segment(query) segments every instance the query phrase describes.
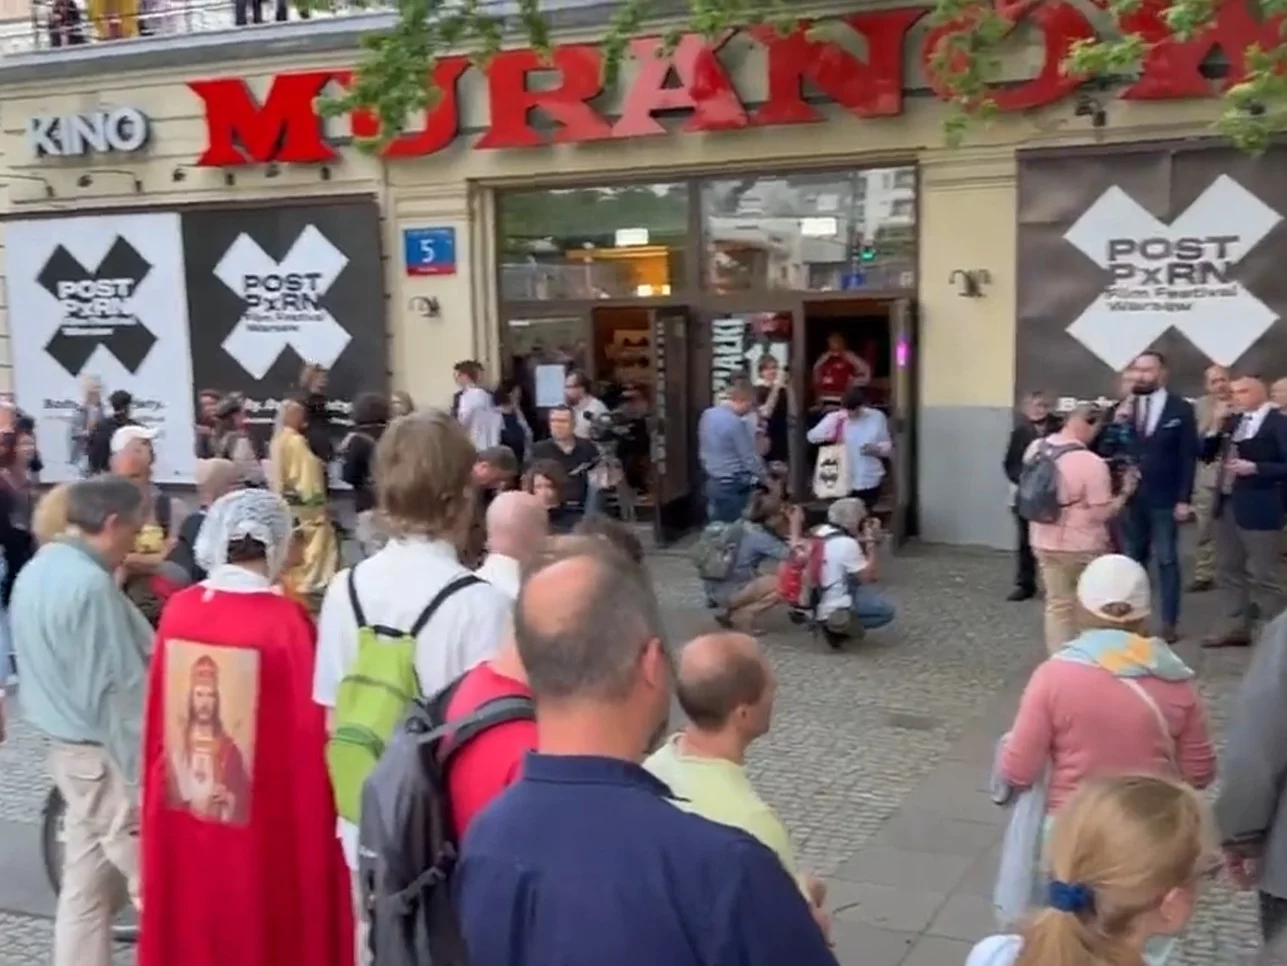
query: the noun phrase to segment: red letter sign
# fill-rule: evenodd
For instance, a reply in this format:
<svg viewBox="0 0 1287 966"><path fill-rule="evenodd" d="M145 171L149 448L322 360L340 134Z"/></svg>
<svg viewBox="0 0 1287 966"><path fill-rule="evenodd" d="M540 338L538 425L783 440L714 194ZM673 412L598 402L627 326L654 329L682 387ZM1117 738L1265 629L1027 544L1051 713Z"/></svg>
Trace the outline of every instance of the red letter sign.
<svg viewBox="0 0 1287 966"><path fill-rule="evenodd" d="M996 86L988 93L998 109L1004 111L1019 111L1051 104L1069 95L1083 82L1083 78L1066 75L1061 67L1076 41L1094 39L1094 28L1086 17L1073 6L1060 0L1028 0L1020 3L997 2L997 13L1015 25L1027 16L1043 32L1044 54L1041 69L1034 78L1009 86ZM938 44L947 36L961 29L960 24L950 24L932 30L926 37L921 56L927 78L934 92L945 97L949 94L931 66Z"/></svg>
<svg viewBox="0 0 1287 966"><path fill-rule="evenodd" d="M597 48L586 45L566 45L553 48L551 63L545 63L539 54L531 50L513 50L497 54L487 68L491 124L489 130L476 142L476 147L485 149L538 146L547 140L530 126L529 114L537 108L561 125L551 139L556 143L591 141L612 137L612 127L587 103L602 92L602 55ZM541 69L554 69L561 73L561 83L553 89L531 90L527 87L528 73Z"/></svg>
<svg viewBox="0 0 1287 966"><path fill-rule="evenodd" d="M271 162L312 163L333 161L339 156L324 138L321 119L314 107L314 102L335 73L329 70L276 75L262 105L258 104L243 80L221 79L189 82L188 86L205 102L207 146L196 165L218 167Z"/></svg>
<svg viewBox="0 0 1287 966"><path fill-rule="evenodd" d="M631 53L639 64L639 71L623 102L621 115L613 130L613 137L626 138L665 133L665 128L652 116L659 111L692 109L693 115L682 128L687 131L711 131L741 128L749 125L746 112L716 52L723 40L712 46L698 33L684 34L671 57L659 56L660 38L648 37L631 40ZM666 80L673 67L683 86L678 88L666 88Z"/></svg>
<svg viewBox="0 0 1287 966"><path fill-rule="evenodd" d="M457 82L469 64L468 57L448 57L438 61L433 70L433 81L439 92L439 100L428 110L423 130L403 133L389 143L382 153L389 158L417 157L435 153L451 144L459 130L459 108ZM379 130L378 120L370 111L360 110L351 114L351 129L354 137L365 138L375 137ZM344 84L353 76L350 71L336 75Z"/></svg>
<svg viewBox="0 0 1287 966"><path fill-rule="evenodd" d="M1222 86L1226 88L1243 79L1247 70L1245 52L1250 45L1256 44L1266 51L1280 45L1279 28L1282 17L1262 21L1251 15L1245 0L1225 0L1217 5L1211 25L1192 40L1183 42L1176 39L1161 16L1169 4L1153 0L1147 0L1139 8L1122 16L1120 23L1123 31L1140 34L1147 47L1141 66L1141 79L1121 94L1124 99L1164 99L1206 97L1212 93L1212 83L1201 75L1201 65L1214 47L1219 46L1229 60L1230 71Z"/></svg>
<svg viewBox="0 0 1287 966"><path fill-rule="evenodd" d="M850 16L836 23L845 23L864 37L869 55L866 63L835 43L811 40L808 35L813 22L803 20L790 34L782 35L773 26L763 25L752 30L753 36L767 47L768 99L752 118L757 126L817 122L825 117L802 97L802 84L806 79L833 100L858 116L897 116L902 110L905 35L911 26L926 13L923 7L907 7Z"/></svg>

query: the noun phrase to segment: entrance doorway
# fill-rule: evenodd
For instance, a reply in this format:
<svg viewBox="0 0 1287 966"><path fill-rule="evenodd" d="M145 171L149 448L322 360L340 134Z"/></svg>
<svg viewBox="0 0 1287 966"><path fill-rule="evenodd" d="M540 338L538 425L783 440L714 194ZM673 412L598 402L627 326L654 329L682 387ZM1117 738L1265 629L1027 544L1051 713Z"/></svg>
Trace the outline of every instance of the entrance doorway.
<svg viewBox="0 0 1287 966"><path fill-rule="evenodd" d="M803 405L795 437L803 458L792 469L798 492L811 492L811 475L820 445L808 442L807 433L830 412L838 408L841 395L855 377L866 382L868 404L886 415L892 446L879 498L871 509L882 519L899 544L917 532L915 509L915 370L917 339L914 306L909 299L866 298L806 300L801 309L802 321L795 338L798 356L805 362L793 381Z"/></svg>

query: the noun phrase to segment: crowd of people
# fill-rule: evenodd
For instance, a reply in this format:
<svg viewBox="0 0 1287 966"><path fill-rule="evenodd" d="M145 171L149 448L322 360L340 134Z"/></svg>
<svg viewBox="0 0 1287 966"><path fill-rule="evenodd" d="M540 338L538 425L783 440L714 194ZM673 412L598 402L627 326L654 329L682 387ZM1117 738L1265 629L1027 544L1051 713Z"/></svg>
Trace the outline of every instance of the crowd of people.
<svg viewBox="0 0 1287 966"><path fill-rule="evenodd" d="M1091 403L1077 406L1060 420L1051 413L1048 398L1038 391L1028 396L1007 448L1003 467L1012 485L1018 540L1015 587L1010 600L1025 600L1037 595L1039 573L1045 600L1047 645L1053 652L1076 633L1074 592L1079 575L1092 559L1113 548L1158 571L1159 634L1172 644L1179 639L1179 622L1184 586L1180 567L1179 528L1190 521L1197 526L1197 551L1189 593L1215 590L1220 597L1221 623L1202 643L1206 648L1246 647L1285 604L1282 568L1287 511L1287 418L1260 377L1213 366L1206 372L1206 393L1194 404L1167 390L1167 364L1161 353L1141 354L1122 375L1122 399L1107 410Z"/></svg>
<svg viewBox="0 0 1287 966"><path fill-rule="evenodd" d="M677 647L668 637L640 543L630 528L593 509L592 398L576 373L543 441L521 419L522 455L496 438L521 402L512 388L489 394L478 363L461 363L452 410L416 409L409 399L363 399L342 442L328 449L321 372L284 405L265 463L236 458L235 404L206 393L198 510L182 518L151 480L152 436L119 396L72 427L84 447L86 478L50 489L27 515L34 552L17 572L7 609L27 720L49 738L49 771L65 802L65 863L55 923L54 966L109 966L112 918L127 901L139 908L141 966L287 960L341 966L432 961L508 966L521 961L834 965L825 885L798 863L785 825L748 779L746 753L771 726L777 682L751 630L781 586L760 564L784 566L794 547L818 552L820 605L874 628L894 620L893 608L872 590L878 559L869 506L856 494L835 500L812 530L766 474L727 526L742 529L723 580L707 580L721 627ZM1287 747L1278 737L1287 701L1287 621L1256 597L1262 630L1231 727L1214 815L1195 792L1213 783L1218 765L1194 675L1166 640L1176 618L1164 576L1155 595L1142 562L1112 550L1186 516L1191 494L1165 485L1167 461L1150 450L1116 468L1103 422L1141 434L1188 431L1187 415L1156 394L1166 369L1151 355L1130 376L1139 391L1128 416L1103 420L1078 410L1055 432L1031 399L1016 484L1019 512L1053 506L1064 518L1025 521L1047 596L1047 658L1030 677L1013 724L998 746L993 795L1012 810L996 892L1001 929L971 952L967 966L1161 966L1192 914L1202 880L1224 868L1239 886L1258 889L1266 939L1287 923L1287 835L1278 820ZM1176 449L1219 462L1214 515L1258 462L1246 441L1276 432L1253 379L1233 380L1230 412L1211 417L1221 431ZM326 483L329 461L342 463L361 517L359 562L340 569ZM747 399L738 383L718 405L737 418ZM841 408L862 418L862 401L846 393ZM1244 514L1223 538L1243 541ZM686 720L671 730L672 696ZM1163 634L1150 633L1157 596Z"/></svg>
<svg viewBox="0 0 1287 966"><path fill-rule="evenodd" d="M35 8L37 15L42 14L50 47L58 48L146 36L160 36L190 32L201 27L215 11L211 5L193 4L173 4L168 0L78 0L49 0ZM235 26L264 23L266 16L279 23L291 20L291 4L286 0L276 0L270 5L263 0L233 0L231 9ZM299 5L295 11L296 18L306 20L312 15L308 5Z"/></svg>

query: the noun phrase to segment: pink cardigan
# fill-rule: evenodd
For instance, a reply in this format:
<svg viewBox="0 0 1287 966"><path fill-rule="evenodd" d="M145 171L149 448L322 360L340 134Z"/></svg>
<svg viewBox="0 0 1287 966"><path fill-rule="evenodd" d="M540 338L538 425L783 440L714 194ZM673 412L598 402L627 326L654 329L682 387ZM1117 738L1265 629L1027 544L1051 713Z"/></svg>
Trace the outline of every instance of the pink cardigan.
<svg viewBox="0 0 1287 966"><path fill-rule="evenodd" d="M1156 715L1130 687L1105 669L1051 658L1036 668L1023 694L1018 713L1000 760L1003 777L1014 786L1026 788L1038 782L1048 761L1052 764L1046 811L1055 813L1083 780L1108 774L1149 773L1178 777L1198 789L1208 786L1215 778L1216 758L1200 697L1192 682L1175 682L1149 676L1135 679L1157 704L1167 722L1173 740L1180 774L1176 776Z"/></svg>

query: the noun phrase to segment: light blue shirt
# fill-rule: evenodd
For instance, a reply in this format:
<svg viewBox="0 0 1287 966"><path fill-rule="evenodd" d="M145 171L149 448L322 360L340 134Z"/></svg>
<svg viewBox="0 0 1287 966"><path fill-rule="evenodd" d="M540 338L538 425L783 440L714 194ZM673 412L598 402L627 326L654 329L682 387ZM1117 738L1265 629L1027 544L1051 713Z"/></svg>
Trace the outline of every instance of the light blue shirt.
<svg viewBox="0 0 1287 966"><path fill-rule="evenodd" d="M110 571L86 544L72 538L61 538L41 548L21 571L14 585L9 612L14 649L22 671L22 709L29 722L55 740L101 745L129 782L137 785L148 665L153 633L146 619L119 589Z"/></svg>
<svg viewBox="0 0 1287 966"><path fill-rule="evenodd" d="M708 408L701 416L698 429L699 457L703 471L710 479L729 480L751 478L759 480L764 476L763 462L756 451L754 436L744 418L737 415L729 405L720 403Z"/></svg>
<svg viewBox="0 0 1287 966"><path fill-rule="evenodd" d="M757 577L761 565L767 561L781 562L789 555L789 545L775 534L758 524L744 522L742 535L739 541L732 568L727 579L723 581L705 581L707 592L720 603Z"/></svg>
<svg viewBox="0 0 1287 966"><path fill-rule="evenodd" d="M863 407L855 417L842 410L833 411L822 418L806 435L810 443L826 445L837 442L842 421L851 490L865 490L877 487L885 477L885 467L879 456L888 457L893 448L885 414L877 408ZM880 456L862 453L863 447L868 445L879 447Z"/></svg>

